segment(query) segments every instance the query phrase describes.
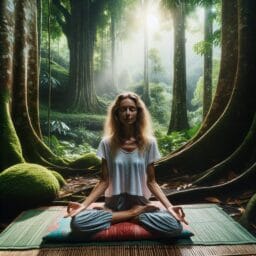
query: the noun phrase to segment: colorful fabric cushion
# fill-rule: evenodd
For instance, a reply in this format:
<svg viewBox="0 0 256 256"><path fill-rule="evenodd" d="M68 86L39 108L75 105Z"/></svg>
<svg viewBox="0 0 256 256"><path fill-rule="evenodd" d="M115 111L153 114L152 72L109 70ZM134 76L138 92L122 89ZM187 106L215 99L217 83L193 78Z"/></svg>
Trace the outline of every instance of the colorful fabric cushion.
<svg viewBox="0 0 256 256"><path fill-rule="evenodd" d="M70 217L66 218L60 217L56 221L51 227L48 234L42 238L46 241L50 241L52 242L57 241L61 242L70 241L82 241L80 240L87 241L89 240L94 241L115 241L120 240L118 241L125 240L151 240L160 238L158 234L155 234L147 230L143 227L136 223L130 222L123 222L111 225L108 229L103 230L95 234L89 238L87 237L82 238L81 237L75 237L71 232L70 225L71 219ZM184 224L182 233L176 238L188 238L194 235L188 226ZM103 203L95 203L90 206L90 208L101 207ZM154 203L158 206L160 206L158 202Z"/></svg>

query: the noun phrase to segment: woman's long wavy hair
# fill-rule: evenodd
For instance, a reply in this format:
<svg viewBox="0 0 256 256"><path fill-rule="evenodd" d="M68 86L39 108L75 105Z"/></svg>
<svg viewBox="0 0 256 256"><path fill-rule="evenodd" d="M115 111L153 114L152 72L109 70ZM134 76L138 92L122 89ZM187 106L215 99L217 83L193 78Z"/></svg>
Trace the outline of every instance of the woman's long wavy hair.
<svg viewBox="0 0 256 256"><path fill-rule="evenodd" d="M136 122L134 123L135 129L135 136L136 142L140 151L143 151L151 138L153 137L152 124L150 115L144 103L138 95L134 93L130 92L124 92L126 93L119 94L111 105L108 109L108 112L104 128L104 137L110 139L111 152L115 152L119 148L122 142L122 125L119 120L118 113L120 106L121 101L128 98L134 101L136 105L137 109L137 113Z"/></svg>

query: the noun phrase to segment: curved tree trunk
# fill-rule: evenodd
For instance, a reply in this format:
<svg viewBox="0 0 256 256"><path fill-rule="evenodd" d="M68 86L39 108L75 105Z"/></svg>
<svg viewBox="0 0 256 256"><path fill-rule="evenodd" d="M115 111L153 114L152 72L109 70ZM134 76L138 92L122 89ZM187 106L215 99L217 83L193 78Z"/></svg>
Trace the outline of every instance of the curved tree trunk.
<svg viewBox="0 0 256 256"><path fill-rule="evenodd" d="M250 168L234 179L223 184L204 187L195 188L189 189L182 191L175 192L167 195L168 199L175 203L190 203L194 202L203 201L207 197L211 197L215 196L223 198L227 198L231 196L235 197L242 194L244 192L251 190L256 191L255 185L256 171L256 162Z"/></svg>
<svg viewBox="0 0 256 256"><path fill-rule="evenodd" d="M1 64L0 73L0 139L1 143L0 152L0 172L6 168L14 164L23 162L25 161L22 155L22 151L21 146L12 121L10 114L10 104L11 92L13 76L12 71L14 62L11 53L13 49L12 39L15 37L14 32L15 34L14 28L15 22L13 18L16 14L15 8L7 8L8 4L10 6L14 5L14 1L6 0L0 1L0 60Z"/></svg>
<svg viewBox="0 0 256 256"><path fill-rule="evenodd" d="M198 139L207 131L211 128L211 127L218 119L224 111L230 99L233 90L234 84L235 75L237 67L238 45L238 29L237 6L237 0L223 0L222 3L222 25L221 32L222 30L221 41L221 58L220 69L216 92L210 109L203 122L197 134L187 143L173 152L174 153L184 149L195 142Z"/></svg>
<svg viewBox="0 0 256 256"><path fill-rule="evenodd" d="M234 84L235 75L237 67L238 45L238 30L237 7L237 0L222 0L222 25L221 46L221 63L219 77L217 87L212 105L209 112L206 117L198 133L194 139L199 138L203 134L216 122L219 117L224 111L227 105L231 95Z"/></svg>
<svg viewBox="0 0 256 256"><path fill-rule="evenodd" d="M185 43L185 16L183 3L180 3L177 7L173 8L172 12L174 32L174 66L173 89L173 94L171 113L171 118L168 130L168 135L173 131L178 131L183 130L189 128L187 116L186 95L186 66Z"/></svg>
<svg viewBox="0 0 256 256"><path fill-rule="evenodd" d="M255 76L256 72L256 49L254 46L256 43L256 2L248 0L238 0L238 54L238 60L237 71L235 75L235 85L228 105L224 113L217 121L191 148L190 153L194 152L194 162L191 155L187 156L188 150L181 151L179 157L183 157L184 166L187 174L192 173L198 173L205 170L202 165L207 166L211 164L209 156L211 154L207 147L214 151L211 156L217 158L215 154L221 150L222 153L226 152L226 159L222 162L216 160L216 166L210 169L209 176L206 175L198 184L212 184L207 187L198 187L172 193L168 195L168 198L176 203L180 202L185 203L197 202L203 200L207 197L212 196L224 197L241 195L245 191L256 191L255 183L256 173L256 147L255 143L256 125L256 91L255 84L256 80ZM237 177L222 184L214 185L217 180L228 174L229 170L235 170ZM203 159L202 154L205 161L203 164L198 164L195 160ZM189 158L190 170L186 163ZM201 150L194 151L197 146ZM171 157L168 162L173 164ZM181 162L174 162L177 163L181 166ZM202 168L194 169L196 166ZM195 157L197 152L199 157Z"/></svg>
<svg viewBox="0 0 256 256"><path fill-rule="evenodd" d="M240 146L226 159L215 166L206 171L200 178L193 182L193 185L208 185L213 183L228 176L230 172L238 174L243 170L247 168L252 164L253 164L256 158L256 149L255 145L256 137L256 115L255 113L253 122L251 127L245 138Z"/></svg>
<svg viewBox="0 0 256 256"><path fill-rule="evenodd" d="M0 157L2 161L0 167L1 170L15 163L24 162L24 159L29 162L34 162L58 169L68 169L66 161L54 155L46 145L42 142L38 114L38 56L37 33L36 1L30 0L6 0L1 2L0 17L1 26L0 35L0 41L1 77L0 97L1 123L0 127L1 135L1 148Z"/></svg>
<svg viewBox="0 0 256 256"><path fill-rule="evenodd" d="M250 9L247 10L247 6L254 7L254 4L245 1L240 5L239 12L239 40L238 44L239 50L237 70L235 74L234 87L231 98L225 111L208 131L203 134L196 142L188 146L182 150L159 161L157 168L159 173L164 174L164 170L172 174L171 170L176 169L180 173L199 173L215 165L226 158L235 151L237 147L241 144L251 125L256 108L255 103L256 92L255 85L256 62L255 35L255 21ZM243 13L245 9L248 13Z"/></svg>

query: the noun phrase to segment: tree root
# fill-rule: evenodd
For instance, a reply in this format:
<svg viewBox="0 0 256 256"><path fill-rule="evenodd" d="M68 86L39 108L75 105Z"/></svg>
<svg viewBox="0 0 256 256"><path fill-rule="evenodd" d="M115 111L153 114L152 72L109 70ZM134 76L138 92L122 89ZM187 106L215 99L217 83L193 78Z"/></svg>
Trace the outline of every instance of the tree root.
<svg viewBox="0 0 256 256"><path fill-rule="evenodd" d="M211 183L217 179L221 179L220 178L225 176L229 170L235 171L237 174L237 170L242 169L248 167L256 157L255 140L256 142L256 113L251 127L245 138L240 146L226 159L220 163L211 168L203 175L198 179L191 184L196 185L206 185ZM242 165L247 165L245 166Z"/></svg>
<svg viewBox="0 0 256 256"><path fill-rule="evenodd" d="M234 196L246 191L250 189L256 191L254 182L256 177L256 161L253 165L240 175L230 181L226 182L222 184L205 187L201 187L193 188L181 191L174 192L167 195L168 199L172 202L179 203L186 203L199 202L203 201L207 197L221 197L230 195Z"/></svg>

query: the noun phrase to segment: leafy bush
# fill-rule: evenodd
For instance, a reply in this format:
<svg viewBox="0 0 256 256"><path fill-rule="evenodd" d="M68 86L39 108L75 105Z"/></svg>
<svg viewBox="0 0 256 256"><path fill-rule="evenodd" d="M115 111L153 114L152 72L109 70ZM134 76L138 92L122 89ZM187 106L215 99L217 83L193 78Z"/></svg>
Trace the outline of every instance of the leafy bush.
<svg viewBox="0 0 256 256"><path fill-rule="evenodd" d="M40 85L46 88L48 88L51 81L51 84L52 88L56 88L60 86L60 82L58 80L51 76L49 79L49 76L47 72L44 72L41 76Z"/></svg>
<svg viewBox="0 0 256 256"><path fill-rule="evenodd" d="M167 125L169 121L170 115L170 108L171 96L169 92L168 91L166 84L162 83L150 83L150 97L151 103L148 109L153 119L154 120L161 124ZM144 92L143 83L141 83L131 88L132 90L133 91L142 97Z"/></svg>
<svg viewBox="0 0 256 256"><path fill-rule="evenodd" d="M44 141L51 149L55 154L61 156L65 156L65 153L66 145L64 144L60 141L53 135L50 136L50 140L49 142L49 138L45 136L43 137Z"/></svg>
<svg viewBox="0 0 256 256"><path fill-rule="evenodd" d="M153 119L157 120L160 124L168 125L168 124L170 117L170 103L171 99L170 98L170 94L166 91L166 87L162 84L150 84L150 88L151 104L149 108L149 110L153 118Z"/></svg>
<svg viewBox="0 0 256 256"><path fill-rule="evenodd" d="M159 149L161 153L162 156L164 156L168 154L177 149L183 145L191 138L195 135L198 130L200 126L201 125L196 125L198 126L195 126L190 129L178 132L173 132L169 135L168 135L160 130L156 130L155 133L158 143Z"/></svg>

